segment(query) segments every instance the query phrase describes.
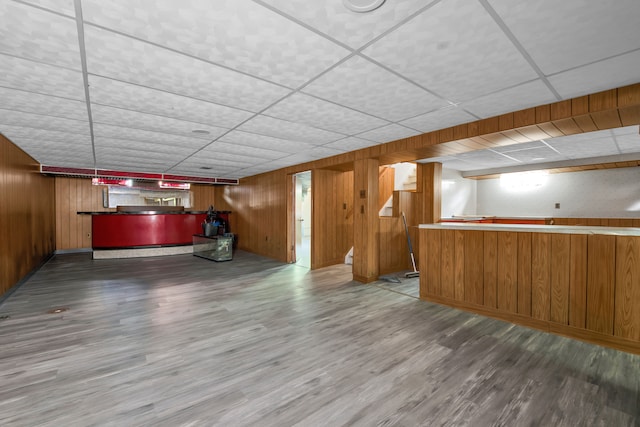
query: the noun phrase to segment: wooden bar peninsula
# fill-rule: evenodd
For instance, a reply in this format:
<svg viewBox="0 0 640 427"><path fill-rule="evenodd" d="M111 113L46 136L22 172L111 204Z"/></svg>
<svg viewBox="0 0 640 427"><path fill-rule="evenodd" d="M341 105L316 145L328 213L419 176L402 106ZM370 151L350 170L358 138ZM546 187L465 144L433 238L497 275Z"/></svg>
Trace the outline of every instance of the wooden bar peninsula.
<svg viewBox="0 0 640 427"><path fill-rule="evenodd" d="M420 298L550 332L634 353L640 354L640 228L538 225L448 223L419 225L420 259Z"/></svg>

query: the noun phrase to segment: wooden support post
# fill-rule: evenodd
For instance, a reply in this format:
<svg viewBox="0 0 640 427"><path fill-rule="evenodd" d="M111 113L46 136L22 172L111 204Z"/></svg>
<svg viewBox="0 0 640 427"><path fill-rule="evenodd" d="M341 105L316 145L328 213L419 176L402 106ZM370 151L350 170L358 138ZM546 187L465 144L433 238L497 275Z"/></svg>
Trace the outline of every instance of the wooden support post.
<svg viewBox="0 0 640 427"><path fill-rule="evenodd" d="M417 166L417 174L416 191L418 194L418 203L416 211L416 218L419 223L423 224L436 223L440 222L441 216L441 197L442 175L442 163L419 163Z"/></svg>
<svg viewBox="0 0 640 427"><path fill-rule="evenodd" d="M353 279L360 282L367 283L377 280L379 272L379 248L378 233L379 223L378 216L379 212L378 205L378 185L379 163L377 159L361 159L354 162L354 242L353 265Z"/></svg>

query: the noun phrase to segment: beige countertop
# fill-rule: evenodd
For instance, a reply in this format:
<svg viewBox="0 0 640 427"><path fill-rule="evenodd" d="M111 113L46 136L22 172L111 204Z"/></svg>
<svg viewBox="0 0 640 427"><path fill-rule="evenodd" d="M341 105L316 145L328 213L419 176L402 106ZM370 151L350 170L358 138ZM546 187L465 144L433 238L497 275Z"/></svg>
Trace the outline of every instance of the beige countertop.
<svg viewBox="0 0 640 427"><path fill-rule="evenodd" d="M472 223L441 223L437 224L424 224L418 225L420 229L467 230L494 231L531 232L567 234L613 235L628 236L640 236L640 228L621 227L583 226L545 225L511 224L494 224Z"/></svg>

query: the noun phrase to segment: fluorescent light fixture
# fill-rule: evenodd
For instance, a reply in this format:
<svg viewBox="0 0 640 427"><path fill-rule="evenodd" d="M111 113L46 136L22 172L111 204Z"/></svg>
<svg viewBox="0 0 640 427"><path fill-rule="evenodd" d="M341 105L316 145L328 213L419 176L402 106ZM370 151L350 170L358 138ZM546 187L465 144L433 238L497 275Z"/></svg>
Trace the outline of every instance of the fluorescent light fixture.
<svg viewBox="0 0 640 427"><path fill-rule="evenodd" d="M525 171L527 172L506 173L500 175L500 186L508 190L517 191L522 191L531 190L544 185L548 179L548 171Z"/></svg>
<svg viewBox="0 0 640 427"><path fill-rule="evenodd" d="M186 190L190 189L190 184L188 183L174 182L169 182L159 181L158 184L160 188L169 189L181 189Z"/></svg>

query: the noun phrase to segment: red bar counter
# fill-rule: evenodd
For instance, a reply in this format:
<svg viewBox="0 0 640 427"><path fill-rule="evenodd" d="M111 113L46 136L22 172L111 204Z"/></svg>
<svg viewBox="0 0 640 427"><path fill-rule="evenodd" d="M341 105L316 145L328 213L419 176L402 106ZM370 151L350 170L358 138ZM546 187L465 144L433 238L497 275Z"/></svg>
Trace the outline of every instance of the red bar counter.
<svg viewBox="0 0 640 427"><path fill-rule="evenodd" d="M181 245L192 245L192 235L202 233L202 224L205 220L207 215L206 211L192 212L164 212L147 211L134 213L120 212L81 212L92 215L92 248L98 249L133 248ZM218 212L219 216L228 222L228 212Z"/></svg>

